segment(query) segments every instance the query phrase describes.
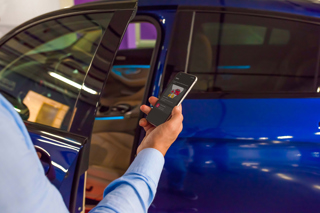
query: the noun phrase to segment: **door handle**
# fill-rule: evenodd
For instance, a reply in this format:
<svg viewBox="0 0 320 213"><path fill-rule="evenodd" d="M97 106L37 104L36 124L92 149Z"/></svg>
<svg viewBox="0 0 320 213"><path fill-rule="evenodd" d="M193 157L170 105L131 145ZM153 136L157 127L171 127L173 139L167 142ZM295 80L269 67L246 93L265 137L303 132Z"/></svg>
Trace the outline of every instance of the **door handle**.
<svg viewBox="0 0 320 213"><path fill-rule="evenodd" d="M36 150L38 156L40 160L42 165L43 165L45 172L45 174L50 181L54 180L55 178L55 171L53 166L52 163L50 155L46 150L38 146L34 146Z"/></svg>

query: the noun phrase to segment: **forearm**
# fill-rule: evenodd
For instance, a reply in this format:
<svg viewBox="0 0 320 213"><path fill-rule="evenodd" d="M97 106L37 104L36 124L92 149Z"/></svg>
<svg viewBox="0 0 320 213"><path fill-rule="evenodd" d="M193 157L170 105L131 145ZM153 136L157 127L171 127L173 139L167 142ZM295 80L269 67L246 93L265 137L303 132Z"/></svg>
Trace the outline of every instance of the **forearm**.
<svg viewBox="0 0 320 213"><path fill-rule="evenodd" d="M158 151L154 149L146 149L141 151L129 168L125 174L120 178L112 182L105 190L104 194L104 198L90 213L115 212L127 212L134 213L147 212L148 208L153 200L155 195L159 179L163 168L164 162L164 158L162 154Z"/></svg>

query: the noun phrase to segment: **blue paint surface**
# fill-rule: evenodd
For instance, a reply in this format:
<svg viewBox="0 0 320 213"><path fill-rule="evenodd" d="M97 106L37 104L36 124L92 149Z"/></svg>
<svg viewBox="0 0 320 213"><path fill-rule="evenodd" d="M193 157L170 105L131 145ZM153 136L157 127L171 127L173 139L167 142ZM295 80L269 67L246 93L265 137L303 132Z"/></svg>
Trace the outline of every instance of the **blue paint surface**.
<svg viewBox="0 0 320 213"><path fill-rule="evenodd" d="M320 206L320 138L318 126L320 119L320 98L300 98L298 99L220 99L194 100L188 99L183 102L184 128L178 139L169 150L165 158L166 164L159 185L158 193L150 212L275 212L317 212Z"/></svg>
<svg viewBox="0 0 320 213"><path fill-rule="evenodd" d="M66 132L62 132L58 130L52 130L52 128L37 124L26 123L27 128L29 132L33 144L38 146L47 151L50 155L54 172L52 176L48 177L53 185L59 190L67 207L69 207L72 186L74 179L78 157L79 152L83 148L82 144L83 140L76 136L71 136ZM45 168L45 170L49 168Z"/></svg>

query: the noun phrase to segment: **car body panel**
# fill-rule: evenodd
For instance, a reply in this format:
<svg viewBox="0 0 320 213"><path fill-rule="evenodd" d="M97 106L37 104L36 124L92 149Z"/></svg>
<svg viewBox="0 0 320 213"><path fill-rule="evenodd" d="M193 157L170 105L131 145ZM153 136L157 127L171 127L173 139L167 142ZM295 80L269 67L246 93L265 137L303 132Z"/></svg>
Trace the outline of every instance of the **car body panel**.
<svg viewBox="0 0 320 213"><path fill-rule="evenodd" d="M154 202L154 207L164 203L169 203L151 211L176 212L174 211L192 212L194 208L201 212L314 212L319 206L320 194L319 187L319 158L320 148L317 124L319 116L318 108L320 103L317 99L209 99L205 100L193 99L185 100L183 104L184 120L184 128L178 139L167 152L165 167L159 185L159 193ZM186 191L191 192L198 196L198 200L191 200L182 195L170 195L170 187L175 184L181 185ZM303 110L309 112L299 116L292 116Z"/></svg>
<svg viewBox="0 0 320 213"><path fill-rule="evenodd" d="M24 122L30 135L32 141L34 145L40 147L49 153L55 172L54 176L49 178L52 184L60 191L64 201L67 205L69 207L71 191L72 187L70 187L74 179L76 164L77 166L78 156L80 150L87 142L87 138L73 134L53 128L42 125L29 122Z"/></svg>
<svg viewBox="0 0 320 213"><path fill-rule="evenodd" d="M252 141L248 142L236 140L226 140L190 137L180 137L167 153L165 166L158 189L158 194L149 212L315 212L319 207L320 194L319 189L319 144L304 142L284 142L280 144L269 142ZM184 193L172 193L168 188L175 184L183 186Z"/></svg>
<svg viewBox="0 0 320 213"><path fill-rule="evenodd" d="M168 151L165 157L165 165L160 180L157 195L148 212L278 212L316 212L319 207L320 196L319 167L319 120L320 116L319 107L319 97L318 93L235 94L193 93L182 103L184 118L184 129L177 140ZM152 12L158 8L171 10L173 6L186 11L199 10L221 12L231 12L235 10L239 13L252 13L261 14L272 17L288 17L291 21L298 17L319 24L319 5L311 2L285 1L225 1L164 1L158 2L140 1L139 6ZM152 90L148 95L159 96L168 82L167 73L162 69L154 71L156 77L151 86ZM163 17L169 22L175 21ZM201 7L207 5L218 7ZM140 140L144 134L141 130ZM172 190L174 187L182 191ZM161 85L158 79L162 79Z"/></svg>

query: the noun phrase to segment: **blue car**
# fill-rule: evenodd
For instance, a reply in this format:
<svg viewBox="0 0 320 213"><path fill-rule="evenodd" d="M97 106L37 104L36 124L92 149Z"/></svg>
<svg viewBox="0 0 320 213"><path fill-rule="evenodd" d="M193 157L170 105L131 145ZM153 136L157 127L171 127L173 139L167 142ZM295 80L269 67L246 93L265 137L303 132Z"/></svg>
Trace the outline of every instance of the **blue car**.
<svg viewBox="0 0 320 213"><path fill-rule="evenodd" d="M138 125L138 120L144 116L139 110L140 105L147 102L150 95L158 96L177 72L186 72L198 76L198 82L183 103L184 129L165 157L165 162L156 197L148 211L153 213L198 212L317 212L320 207L320 84L319 78L320 40L320 5L318 1L280 0L205 0L193 1L165 0L159 1L141 0L138 5L134 2L96 2L80 5L46 14L29 21L14 29L0 40L0 91L13 105L25 122L45 170L47 176L60 192L70 212L82 212L89 209L102 199L103 190L109 183L123 174L135 157L136 150L145 133Z"/></svg>

